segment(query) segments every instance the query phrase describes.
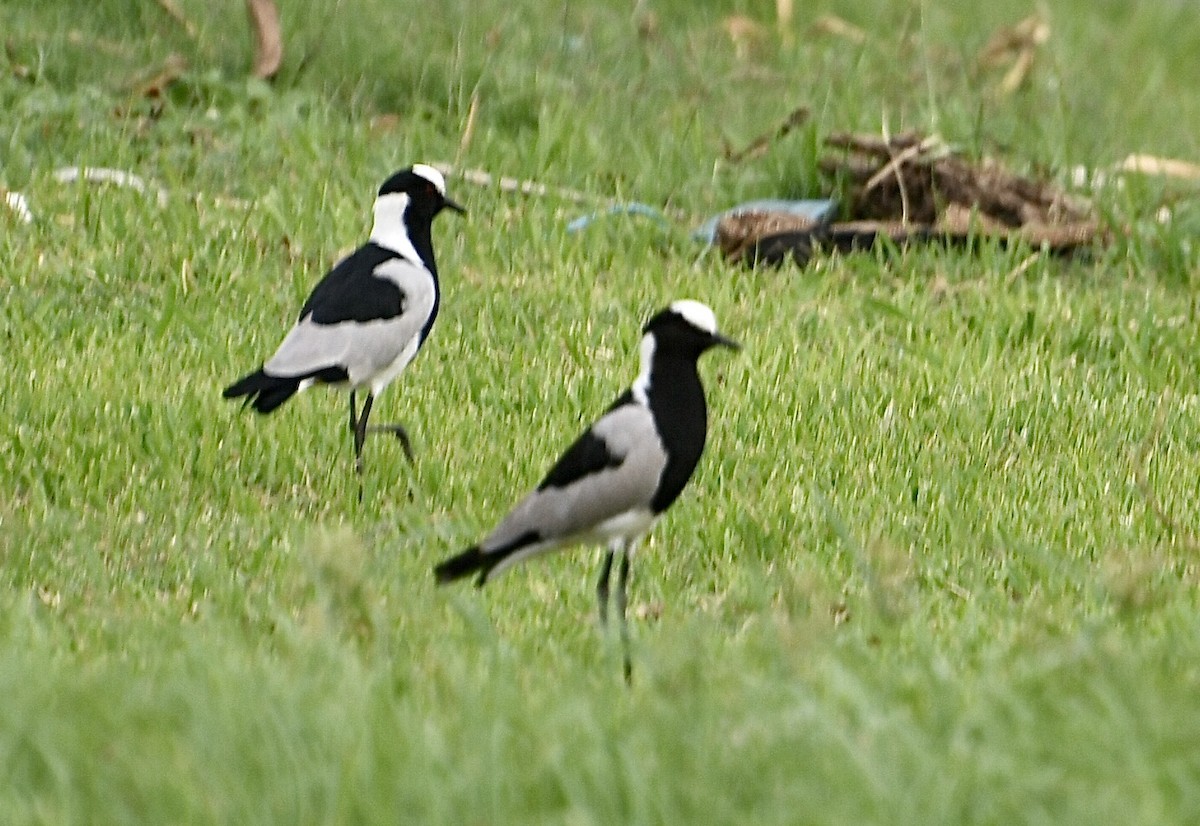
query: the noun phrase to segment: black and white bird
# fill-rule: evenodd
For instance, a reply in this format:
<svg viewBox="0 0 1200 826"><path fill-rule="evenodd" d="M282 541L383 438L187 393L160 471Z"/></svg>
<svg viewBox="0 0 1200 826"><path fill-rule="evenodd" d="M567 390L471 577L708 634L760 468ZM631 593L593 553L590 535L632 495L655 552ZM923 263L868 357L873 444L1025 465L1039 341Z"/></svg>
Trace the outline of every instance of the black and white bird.
<svg viewBox="0 0 1200 826"><path fill-rule="evenodd" d="M367 426L374 400L411 362L431 331L440 305L440 288L431 237L432 220L445 208L464 214L465 210L446 196L444 177L436 168L419 163L390 176L379 189L374 205L374 224L367 242L337 264L315 287L300 311L298 321L266 364L224 389L224 398L242 397L261 414L270 413L298 392L320 382L349 390L356 473L362 474L362 448L368 432L387 432L397 437L411 463L413 456L408 432L399 424ZM356 409L356 390L368 391L360 415Z"/></svg>
<svg viewBox="0 0 1200 826"><path fill-rule="evenodd" d="M692 475L704 449L707 431L707 407L697 365L699 357L715 344L737 349L740 345L718 333L715 316L705 304L681 299L654 315L643 328L640 376L585 433L570 446L536 489L524 498L482 542L436 566L434 575L441 584L474 574L480 587L520 561L576 543L604 543L607 548L596 587L601 625L607 623L611 573L615 556L620 555L616 600L624 649L626 678L632 673L625 616L630 557L636 543L678 497Z"/></svg>

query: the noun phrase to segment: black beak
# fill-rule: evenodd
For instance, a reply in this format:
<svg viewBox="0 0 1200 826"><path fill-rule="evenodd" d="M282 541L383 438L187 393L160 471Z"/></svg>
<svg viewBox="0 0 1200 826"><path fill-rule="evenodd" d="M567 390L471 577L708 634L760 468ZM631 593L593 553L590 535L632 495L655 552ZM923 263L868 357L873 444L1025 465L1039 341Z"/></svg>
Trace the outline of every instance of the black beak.
<svg viewBox="0 0 1200 826"><path fill-rule="evenodd" d="M739 351L741 349L741 345L737 342L720 334L715 333L711 336L714 344L726 347L735 351Z"/></svg>
<svg viewBox="0 0 1200 826"><path fill-rule="evenodd" d="M462 215L466 215L466 210L459 204L447 197L443 197L443 207L454 211Z"/></svg>

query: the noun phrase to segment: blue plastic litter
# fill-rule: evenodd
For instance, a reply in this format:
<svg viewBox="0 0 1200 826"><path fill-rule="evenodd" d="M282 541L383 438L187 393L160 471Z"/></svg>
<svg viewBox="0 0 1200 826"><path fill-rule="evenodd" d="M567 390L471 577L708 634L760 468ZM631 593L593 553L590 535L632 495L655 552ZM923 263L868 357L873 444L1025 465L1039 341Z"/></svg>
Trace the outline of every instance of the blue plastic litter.
<svg viewBox="0 0 1200 826"><path fill-rule="evenodd" d="M803 217L818 223L824 223L833 218L837 208L837 201L832 199L811 199L795 200L773 199L760 199L739 204L705 221L693 234L693 238L711 245L715 240L717 226L721 219L727 216L743 214L749 212L783 212Z"/></svg>
<svg viewBox="0 0 1200 826"><path fill-rule="evenodd" d="M637 202L630 202L611 206L605 210L576 218L567 225L566 229L567 233L574 233L582 230L600 218L615 215L637 215L650 218L665 228L669 227L669 222L666 216L659 210L646 204Z"/></svg>
<svg viewBox="0 0 1200 826"><path fill-rule="evenodd" d="M714 243L718 223L724 216L742 214L748 212L782 212L797 215L819 223L827 222L834 216L838 203L832 199L808 199L796 200L774 199L760 199L739 204L708 219L691 234L694 239L709 244ZM565 230L572 234L583 230L601 218L629 215L648 217L665 229L670 228L670 221L661 210L640 202L628 202L614 205L604 210L584 215L569 222Z"/></svg>

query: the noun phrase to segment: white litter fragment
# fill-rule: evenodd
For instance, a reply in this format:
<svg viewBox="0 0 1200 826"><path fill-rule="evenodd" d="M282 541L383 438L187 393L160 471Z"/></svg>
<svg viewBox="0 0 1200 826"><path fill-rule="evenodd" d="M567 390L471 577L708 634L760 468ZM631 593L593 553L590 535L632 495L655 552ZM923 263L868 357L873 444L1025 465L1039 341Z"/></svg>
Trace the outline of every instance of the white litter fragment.
<svg viewBox="0 0 1200 826"><path fill-rule="evenodd" d="M498 187L501 191L519 193L539 197L552 197L576 203L589 204L603 203L606 199L581 191L545 185L535 181L517 179L505 176L495 176L484 170L475 168L459 169L450 164L442 162L433 162L433 166L446 177L458 177L470 184L482 187Z"/></svg>
<svg viewBox="0 0 1200 826"><path fill-rule="evenodd" d="M34 217L27 199L22 193L4 190L0 190L4 196L4 201L7 207L15 213L20 221L24 223L32 223Z"/></svg>
<svg viewBox="0 0 1200 826"><path fill-rule="evenodd" d="M99 167L65 167L56 170L53 174L55 180L61 183L69 183L82 179L88 182L99 183L110 183L117 186L127 187L146 194L154 194L159 207L165 207L168 200L167 190L157 186L151 186L140 176L123 170Z"/></svg>
<svg viewBox="0 0 1200 826"><path fill-rule="evenodd" d="M1071 169L1069 178L1072 186L1077 189L1101 189L1109 183L1109 176L1105 171L1081 165L1077 165ZM1118 188L1122 183L1118 181Z"/></svg>
<svg viewBox="0 0 1200 826"><path fill-rule="evenodd" d="M1179 159L1165 158L1142 154L1130 154L1115 168L1120 172L1131 172L1187 180L1200 180L1200 165Z"/></svg>

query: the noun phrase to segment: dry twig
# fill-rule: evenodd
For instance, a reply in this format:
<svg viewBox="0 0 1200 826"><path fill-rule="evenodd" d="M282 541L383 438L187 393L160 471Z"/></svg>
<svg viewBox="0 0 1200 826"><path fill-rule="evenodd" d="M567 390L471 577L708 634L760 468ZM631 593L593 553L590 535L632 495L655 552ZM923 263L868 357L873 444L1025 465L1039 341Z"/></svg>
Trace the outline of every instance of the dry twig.
<svg viewBox="0 0 1200 826"><path fill-rule="evenodd" d="M796 108L774 129L760 135L754 139L745 147L738 151L733 151L727 146L724 151L726 160L732 163L739 163L750 158L756 158L765 154L773 143L783 139L794 130L806 122L810 114L807 107L801 106Z"/></svg>
<svg viewBox="0 0 1200 826"><path fill-rule="evenodd" d="M33 78L33 71L29 66L21 62L18 58L16 44L12 38L5 39L4 49L6 57L9 63L9 67L10 71L14 77L20 80L28 80Z"/></svg>
<svg viewBox="0 0 1200 826"><path fill-rule="evenodd" d="M247 10L254 33L256 46L253 74L258 78L271 79L276 75L282 63L283 47L279 14L273 0L246 0Z"/></svg>
<svg viewBox="0 0 1200 826"><path fill-rule="evenodd" d="M981 67L1000 67L1008 64L1008 68L997 88L1002 95L1009 95L1021 86L1027 79L1040 49L1049 39L1051 33L1049 22L1039 13L1035 13L1010 27L1005 27L996 31L979 54L977 60Z"/></svg>
<svg viewBox="0 0 1200 826"><path fill-rule="evenodd" d="M454 161L454 166L458 166L468 150L474 134L479 104L478 88L472 92L465 123Z"/></svg>
<svg viewBox="0 0 1200 826"><path fill-rule="evenodd" d="M751 262L775 263L790 258L804 262L813 250L831 249L845 251L867 249L883 238L898 246L921 242L969 244L981 238L992 238L1003 244L1021 241L1037 249L1066 254L1108 240L1089 202L1069 195L1048 181L1014 175L993 159L974 162L957 154L937 136L923 137L912 132L894 136L843 134L829 135L825 144L840 151L820 160L820 170L842 183L844 210L850 220L811 226L777 226L772 215L756 215L752 221L725 225L721 246L728 257ZM1016 278L1037 260L1031 255L1009 277Z"/></svg>
<svg viewBox="0 0 1200 826"><path fill-rule="evenodd" d="M187 60L181 54L171 53L164 61L161 67L149 76L132 83L132 90L135 97L153 99L162 97L168 88L181 77L188 67Z"/></svg>
<svg viewBox="0 0 1200 826"><path fill-rule="evenodd" d="M181 8L175 0L157 0L157 4L164 10L166 14L180 26L190 38L195 39L197 35L197 30L195 26L186 16Z"/></svg>
<svg viewBox="0 0 1200 826"><path fill-rule="evenodd" d="M864 30L833 14L824 14L817 18L810 27L812 32L841 38L856 45L865 43L867 35Z"/></svg>

